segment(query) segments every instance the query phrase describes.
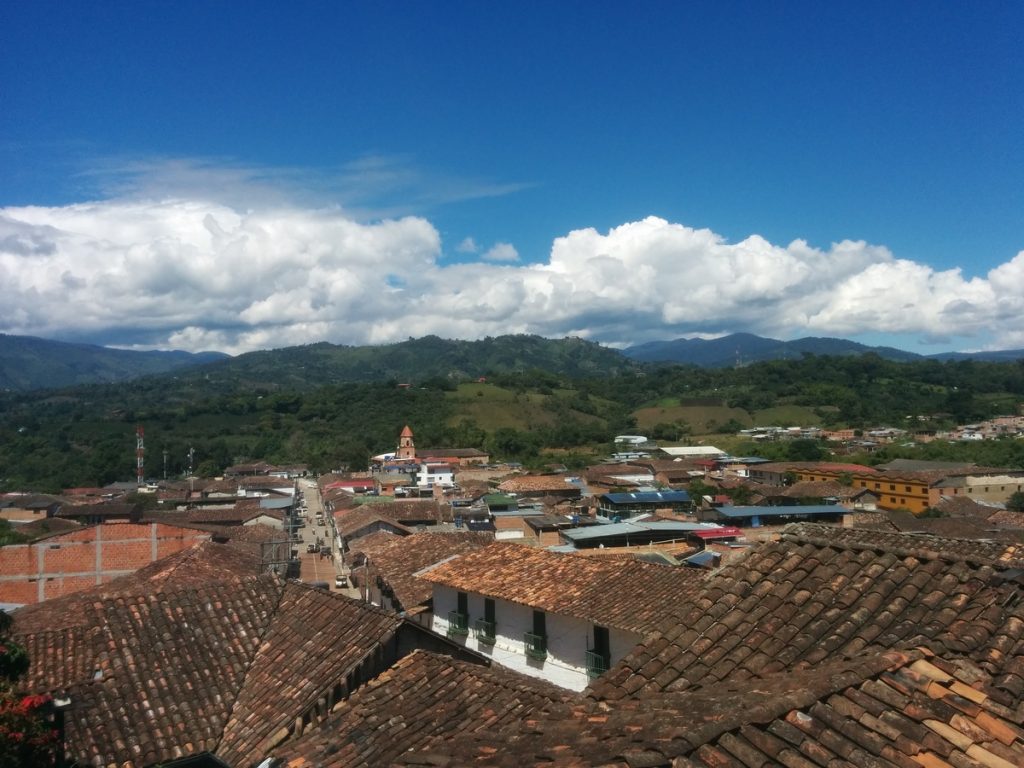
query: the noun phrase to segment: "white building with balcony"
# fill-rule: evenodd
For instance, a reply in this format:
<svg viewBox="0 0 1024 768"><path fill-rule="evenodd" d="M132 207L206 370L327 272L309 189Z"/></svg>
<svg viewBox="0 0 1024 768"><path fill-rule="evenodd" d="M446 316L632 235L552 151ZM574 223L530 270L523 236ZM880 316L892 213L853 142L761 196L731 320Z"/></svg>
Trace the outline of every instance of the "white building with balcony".
<svg viewBox="0 0 1024 768"><path fill-rule="evenodd" d="M445 488L451 488L454 484L454 469L450 464L444 463L432 463L426 462L420 464L416 477L416 485L421 489L428 489L438 486Z"/></svg>
<svg viewBox="0 0 1024 768"><path fill-rule="evenodd" d="M705 574L694 569L571 554L558 554L509 542L496 542L486 547L448 559L415 575L433 584L433 630L511 669L579 692L633 649L664 615L667 605L700 589Z"/></svg>

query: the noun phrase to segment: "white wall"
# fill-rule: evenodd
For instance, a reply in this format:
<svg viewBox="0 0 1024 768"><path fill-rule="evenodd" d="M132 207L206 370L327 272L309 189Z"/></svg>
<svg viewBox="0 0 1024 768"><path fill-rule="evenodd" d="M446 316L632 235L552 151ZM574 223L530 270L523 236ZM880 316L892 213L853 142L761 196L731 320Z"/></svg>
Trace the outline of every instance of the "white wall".
<svg viewBox="0 0 1024 768"><path fill-rule="evenodd" d="M261 515L243 523L243 525L248 526L260 524L275 528L281 530L284 528L283 521L275 517L267 515Z"/></svg>
<svg viewBox="0 0 1024 768"><path fill-rule="evenodd" d="M574 691L582 691L588 684L585 652L594 646L593 623L572 617L546 613L547 657L543 662L528 658L525 653L523 634L533 631L533 608L502 600L495 600L495 642L491 644L478 642L473 631L476 620L484 617L484 596L468 592L469 636L452 636L450 639L491 658L496 663L517 671ZM435 585L433 595L433 630L442 635L448 634L448 612L457 610L457 591L448 587ZM641 636L609 627L612 666L641 641Z"/></svg>

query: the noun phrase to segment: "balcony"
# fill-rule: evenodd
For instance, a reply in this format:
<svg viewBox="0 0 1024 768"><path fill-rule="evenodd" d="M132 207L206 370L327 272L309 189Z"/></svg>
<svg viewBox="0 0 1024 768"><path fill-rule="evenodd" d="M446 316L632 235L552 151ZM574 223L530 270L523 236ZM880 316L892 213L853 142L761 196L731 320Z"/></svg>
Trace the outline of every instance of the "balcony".
<svg viewBox="0 0 1024 768"><path fill-rule="evenodd" d="M481 618L476 620L474 627L474 634L479 643L494 644L496 636L495 634L496 628L495 622L491 622Z"/></svg>
<svg viewBox="0 0 1024 768"><path fill-rule="evenodd" d="M528 658L536 660L543 660L547 658L546 635L542 635L530 633L524 633L524 640L525 652Z"/></svg>
<svg viewBox="0 0 1024 768"><path fill-rule="evenodd" d="M468 615L457 611L450 611L448 615L448 623L447 636L464 636L468 635Z"/></svg>
<svg viewBox="0 0 1024 768"><path fill-rule="evenodd" d="M608 660L604 654L593 650L586 650L585 657L586 667L588 678L593 679L599 677L608 670Z"/></svg>

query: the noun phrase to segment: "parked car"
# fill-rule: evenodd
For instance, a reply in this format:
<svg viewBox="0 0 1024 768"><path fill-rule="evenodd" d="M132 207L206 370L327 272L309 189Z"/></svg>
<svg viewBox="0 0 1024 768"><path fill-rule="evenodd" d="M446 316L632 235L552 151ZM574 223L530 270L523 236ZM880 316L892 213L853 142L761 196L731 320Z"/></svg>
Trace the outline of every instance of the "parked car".
<svg viewBox="0 0 1024 768"><path fill-rule="evenodd" d="M348 578L344 575L338 575L335 579L335 588L348 588Z"/></svg>
<svg viewBox="0 0 1024 768"><path fill-rule="evenodd" d="M307 546L307 553L313 553L317 552L318 548L316 544L314 543L309 543Z"/></svg>

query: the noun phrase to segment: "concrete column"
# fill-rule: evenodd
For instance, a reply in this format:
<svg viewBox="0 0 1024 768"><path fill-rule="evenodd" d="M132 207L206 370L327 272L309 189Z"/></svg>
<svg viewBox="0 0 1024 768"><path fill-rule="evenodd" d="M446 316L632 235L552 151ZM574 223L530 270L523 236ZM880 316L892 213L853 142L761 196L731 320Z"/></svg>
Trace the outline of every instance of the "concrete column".
<svg viewBox="0 0 1024 768"><path fill-rule="evenodd" d="M48 546L44 543L34 545L37 553L37 599L40 603L46 599L45 588L46 579L44 574L46 573L45 562L45 552Z"/></svg>
<svg viewBox="0 0 1024 768"><path fill-rule="evenodd" d="M97 585L102 583L102 537L103 523L96 525L95 548L95 577Z"/></svg>

